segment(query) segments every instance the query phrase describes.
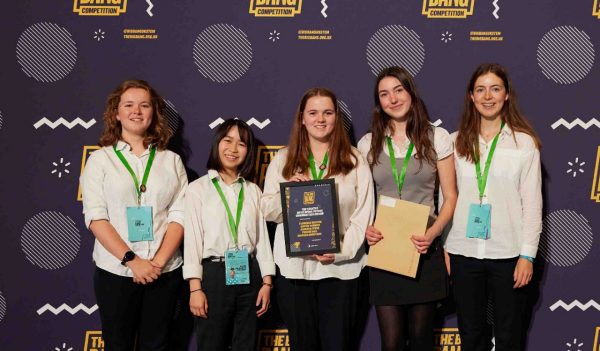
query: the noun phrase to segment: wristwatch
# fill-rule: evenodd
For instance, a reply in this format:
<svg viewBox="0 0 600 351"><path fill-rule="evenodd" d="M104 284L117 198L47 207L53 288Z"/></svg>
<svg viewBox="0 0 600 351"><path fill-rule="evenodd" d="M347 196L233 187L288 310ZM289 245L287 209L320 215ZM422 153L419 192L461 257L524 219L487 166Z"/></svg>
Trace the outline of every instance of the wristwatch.
<svg viewBox="0 0 600 351"><path fill-rule="evenodd" d="M127 262L132 261L136 256L134 252L132 251L127 251L124 255L124 256L121 262L122 265L125 266Z"/></svg>

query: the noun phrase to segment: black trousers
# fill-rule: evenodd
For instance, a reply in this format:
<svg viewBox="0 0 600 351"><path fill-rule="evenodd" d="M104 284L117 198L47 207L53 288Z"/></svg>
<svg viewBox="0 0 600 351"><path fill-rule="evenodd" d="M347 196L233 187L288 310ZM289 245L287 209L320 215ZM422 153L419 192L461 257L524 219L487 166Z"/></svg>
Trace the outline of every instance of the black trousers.
<svg viewBox="0 0 600 351"><path fill-rule="evenodd" d="M134 350L149 351L168 350L168 337L173 316L178 293L183 282L181 268L162 274L155 282L145 285L134 283L131 277L122 277L96 267L94 279L94 287L102 325L102 332L106 351L130 351Z"/></svg>
<svg viewBox="0 0 600 351"><path fill-rule="evenodd" d="M250 284L226 286L225 281L225 262L203 262L203 272L202 287L207 297L208 309L208 319L195 317L195 325L197 336L198 351L219 351L226 350L239 351L245 350L252 351L256 348L256 334L257 329L256 302L258 292L262 284L262 279L257 260L253 257L250 261Z"/></svg>
<svg viewBox="0 0 600 351"><path fill-rule="evenodd" d="M348 280L343 280L331 278L313 281L309 280L291 279L278 275L276 282L277 297L278 305L284 320L287 325L290 338L291 349L295 351L345 351L351 349L356 338L353 334L356 328L356 318L358 302L359 278Z"/></svg>
<svg viewBox="0 0 600 351"><path fill-rule="evenodd" d="M488 299L491 299L493 311L493 327L496 351L509 351L522 350L523 320L527 297L525 288L513 289L514 283L513 275L518 257L507 259L478 259L455 255L451 255L451 276L453 284L453 290L463 351L477 351L490 350L491 337L488 332L487 321L487 311Z"/></svg>

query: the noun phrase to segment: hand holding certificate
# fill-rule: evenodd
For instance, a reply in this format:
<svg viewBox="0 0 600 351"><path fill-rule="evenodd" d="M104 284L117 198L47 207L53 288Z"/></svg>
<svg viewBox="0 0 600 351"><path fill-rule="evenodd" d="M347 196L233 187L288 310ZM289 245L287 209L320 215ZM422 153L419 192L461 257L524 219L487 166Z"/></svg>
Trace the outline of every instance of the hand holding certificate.
<svg viewBox="0 0 600 351"><path fill-rule="evenodd" d="M336 253L340 251L340 240L338 227L337 202L335 183L334 179L326 179L306 182L289 182L280 184L285 236L286 252L288 257L306 256L316 254Z"/></svg>
<svg viewBox="0 0 600 351"><path fill-rule="evenodd" d="M431 207L381 195L380 194L376 220L374 226L383 234L384 238L375 245L370 247L367 265L376 268L400 274L414 278L416 277L420 255L411 240L412 234L418 234L425 233L427 226L430 210Z"/></svg>

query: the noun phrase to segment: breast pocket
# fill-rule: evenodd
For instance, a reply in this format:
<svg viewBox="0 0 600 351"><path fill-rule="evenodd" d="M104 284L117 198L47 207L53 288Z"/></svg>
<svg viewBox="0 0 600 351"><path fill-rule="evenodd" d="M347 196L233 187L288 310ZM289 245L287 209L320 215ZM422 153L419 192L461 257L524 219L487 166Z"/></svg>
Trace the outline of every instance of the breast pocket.
<svg viewBox="0 0 600 351"><path fill-rule="evenodd" d="M491 175L495 177L504 178L512 180L518 179L520 173L522 152L518 150L497 149L493 157L490 171ZM483 171L483 164L482 166L482 173Z"/></svg>

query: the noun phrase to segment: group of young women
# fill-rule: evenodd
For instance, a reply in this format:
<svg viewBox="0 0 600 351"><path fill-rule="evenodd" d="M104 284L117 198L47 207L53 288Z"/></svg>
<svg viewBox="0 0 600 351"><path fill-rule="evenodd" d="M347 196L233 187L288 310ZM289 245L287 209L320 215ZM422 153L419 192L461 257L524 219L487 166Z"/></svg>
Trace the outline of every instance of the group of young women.
<svg viewBox="0 0 600 351"><path fill-rule="evenodd" d="M361 272L365 265L368 245L376 245L387 236L374 226L376 195L386 195L432 207L426 233L415 233L410 239L422 257L416 279L376 269L369 269L370 301L376 308L383 350L434 350L433 327L437 303L448 295L451 278L463 351L487 349L486 310L489 298L494 306L495 347L497 351L522 349L522 316L525 300L524 288L531 279L541 228L541 175L539 139L518 108L515 92L505 69L497 64L482 64L474 72L466 89L463 113L456 134L431 125L426 107L409 72L396 66L384 69L377 78L374 91L374 108L370 130L354 148L350 143L334 93L324 88L311 88L303 95L295 115L288 145L276 154L267 171L263 193L251 182L255 150L252 130L241 120L227 120L219 127L212 142L206 175L189 184L181 158L165 148L171 135L163 114L164 102L145 81L125 81L108 97L104 118L105 127L99 143L103 148L90 155L81 179L86 224L96 237L94 257L97 266L94 281L106 350L166 350L178 290L186 279L190 290L189 309L196 318L198 350L254 350L257 318L268 310L274 286L280 311L289 331L291 350L349 350L355 348ZM341 244L340 253L295 257L286 257L279 183L290 181L300 182L325 178L335 179ZM267 231L266 221L278 223L272 250ZM436 210L435 196L438 185L443 199ZM450 228L446 238L441 238L445 227ZM179 249L183 241L183 258Z"/></svg>

